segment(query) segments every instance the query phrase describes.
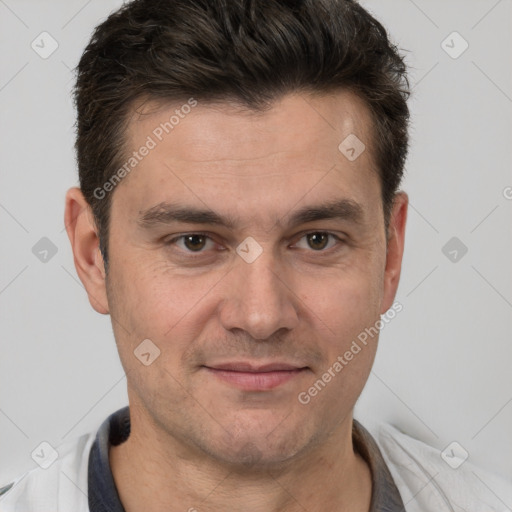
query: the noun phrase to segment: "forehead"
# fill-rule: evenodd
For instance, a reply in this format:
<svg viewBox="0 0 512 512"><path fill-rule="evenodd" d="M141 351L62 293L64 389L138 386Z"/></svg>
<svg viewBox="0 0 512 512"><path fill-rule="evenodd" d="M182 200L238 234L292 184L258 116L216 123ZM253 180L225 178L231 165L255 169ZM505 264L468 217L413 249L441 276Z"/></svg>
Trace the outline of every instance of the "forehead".
<svg viewBox="0 0 512 512"><path fill-rule="evenodd" d="M265 110L253 110L234 102L207 102L189 99L170 103L147 101L134 111L126 133L126 140L133 148L148 135L152 136L158 145L172 146L172 139L181 139L174 145L172 158L196 162L216 160L246 160L269 156L269 151L299 151L302 146L308 154L312 146L317 147L316 156L326 152L326 156L337 155L338 145L347 135L354 134L366 143L367 149L371 152L372 121L366 104L356 95L347 90L322 95L302 94L289 94L282 97Z"/></svg>
<svg viewBox="0 0 512 512"><path fill-rule="evenodd" d="M245 209L246 213L274 208L276 216L280 205L287 209L309 197L316 203L323 198L334 200L341 194L362 203L380 188L378 175L374 166L371 117L364 103L354 94L345 91L334 94L319 96L297 94L285 96L265 111L251 111L230 103L203 103L199 100L163 104L146 103L133 114L126 133L126 158L144 146L152 147L117 188L112 201L122 202L125 213L138 213L162 202L186 198L187 205L193 203L216 210L237 207L236 216ZM347 158L345 140L353 141L354 136L365 148L356 160Z"/></svg>

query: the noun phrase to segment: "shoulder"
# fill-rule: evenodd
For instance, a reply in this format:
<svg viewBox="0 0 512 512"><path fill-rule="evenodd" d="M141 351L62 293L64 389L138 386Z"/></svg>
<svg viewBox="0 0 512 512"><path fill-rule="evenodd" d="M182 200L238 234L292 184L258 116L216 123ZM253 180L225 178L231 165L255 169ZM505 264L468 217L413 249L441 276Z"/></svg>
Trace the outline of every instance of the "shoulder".
<svg viewBox="0 0 512 512"><path fill-rule="evenodd" d="M473 465L467 458L465 451L455 445L444 452L404 433L388 423L365 421L364 425L376 442L391 473L408 512L417 512L467 510L473 512L502 512L510 510L507 505L512 503L512 484L499 477Z"/></svg>
<svg viewBox="0 0 512 512"><path fill-rule="evenodd" d="M10 482L0 482L0 511L5 512L13 512L17 511L30 512L55 512L72 510L78 512L88 512L87 486L88 482L88 460L91 447L95 439L95 432L91 432L65 442L55 448L57 457L54 462L45 469L37 467L15 478Z"/></svg>

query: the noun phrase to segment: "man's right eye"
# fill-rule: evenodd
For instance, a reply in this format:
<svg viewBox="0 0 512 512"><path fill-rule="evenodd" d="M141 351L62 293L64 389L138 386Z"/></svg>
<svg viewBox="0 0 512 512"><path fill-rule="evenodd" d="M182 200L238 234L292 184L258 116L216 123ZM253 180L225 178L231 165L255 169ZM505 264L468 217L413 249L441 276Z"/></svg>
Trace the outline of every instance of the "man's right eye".
<svg viewBox="0 0 512 512"><path fill-rule="evenodd" d="M214 248L211 246L216 244L211 237L204 233L188 233L186 234L182 234L164 242L166 246L175 245L185 252L194 253L204 252L203 249L208 246L208 242L210 243L209 248Z"/></svg>

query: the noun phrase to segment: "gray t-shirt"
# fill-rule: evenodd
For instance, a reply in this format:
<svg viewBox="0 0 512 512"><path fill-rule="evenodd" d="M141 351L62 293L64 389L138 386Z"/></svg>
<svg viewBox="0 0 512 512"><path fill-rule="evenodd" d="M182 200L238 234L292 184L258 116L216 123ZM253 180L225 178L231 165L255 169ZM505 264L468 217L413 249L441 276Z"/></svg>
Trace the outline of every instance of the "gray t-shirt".
<svg viewBox="0 0 512 512"><path fill-rule="evenodd" d="M122 444L129 437L130 431L129 405L108 416L98 431L90 452L88 468L88 495L90 512L125 512L116 488L109 462L109 446ZM405 507L399 493L378 446L368 431L358 422L354 419L352 437L355 449L369 465L372 477L372 492L370 512L405 512Z"/></svg>

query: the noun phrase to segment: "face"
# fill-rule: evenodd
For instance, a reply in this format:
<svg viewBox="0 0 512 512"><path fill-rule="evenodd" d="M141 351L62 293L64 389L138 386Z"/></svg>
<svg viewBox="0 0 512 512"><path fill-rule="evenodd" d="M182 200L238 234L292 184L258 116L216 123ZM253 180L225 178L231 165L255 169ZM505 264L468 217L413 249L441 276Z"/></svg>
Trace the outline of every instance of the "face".
<svg viewBox="0 0 512 512"><path fill-rule="evenodd" d="M224 463L273 465L296 458L329 440L348 419L369 374L376 350L376 337L345 358L362 331L374 325L392 304L398 282L405 219L404 196L391 217L391 231L397 226L398 237L387 246L379 178L374 167L370 135L371 120L365 107L354 95L344 92L322 97L288 95L264 113L240 112L234 106L198 104L189 109L160 105L132 118L127 136L130 154L145 145L153 146L114 190L112 197L109 246L109 273L105 284L108 303L95 309L110 312L121 361L127 374L131 411L144 418L163 434L187 448L198 450ZM353 133L367 146L358 157L339 149L340 142ZM168 134L161 127L177 109L182 113ZM99 296L103 293L90 284L88 290Z"/></svg>

